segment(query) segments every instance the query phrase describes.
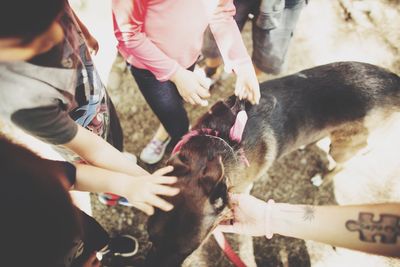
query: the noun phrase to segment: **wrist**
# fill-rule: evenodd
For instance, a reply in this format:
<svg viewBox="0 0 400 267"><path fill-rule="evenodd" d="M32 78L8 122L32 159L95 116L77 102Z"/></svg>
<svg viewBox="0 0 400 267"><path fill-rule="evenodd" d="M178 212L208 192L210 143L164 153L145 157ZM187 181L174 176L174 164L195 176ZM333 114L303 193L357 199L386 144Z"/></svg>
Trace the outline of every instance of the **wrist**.
<svg viewBox="0 0 400 267"><path fill-rule="evenodd" d="M297 222L301 221L303 217L303 205L296 205L285 203L275 203L271 215L272 216L271 221L273 232L276 234L287 236L292 236L292 232L300 226Z"/></svg>
<svg viewBox="0 0 400 267"><path fill-rule="evenodd" d="M271 239L272 238L274 233L273 224L273 215L275 204L274 200L270 199L269 199L266 204L264 208L264 219L265 235L267 239Z"/></svg>
<svg viewBox="0 0 400 267"><path fill-rule="evenodd" d="M127 195L127 191L129 188L129 180L133 178L128 175L123 173L116 173L116 174L112 179L108 179L110 180L110 184L109 185L110 190L109 192L126 198L128 194Z"/></svg>
<svg viewBox="0 0 400 267"><path fill-rule="evenodd" d="M255 69L254 68L253 63L251 58L249 57L247 57L240 60L236 60L233 65L233 70L236 75L237 75L243 72L243 70L247 70L251 68Z"/></svg>
<svg viewBox="0 0 400 267"><path fill-rule="evenodd" d="M176 83L179 78L181 72L183 68L180 66L178 66L175 71L170 77L170 81L171 81L176 84Z"/></svg>

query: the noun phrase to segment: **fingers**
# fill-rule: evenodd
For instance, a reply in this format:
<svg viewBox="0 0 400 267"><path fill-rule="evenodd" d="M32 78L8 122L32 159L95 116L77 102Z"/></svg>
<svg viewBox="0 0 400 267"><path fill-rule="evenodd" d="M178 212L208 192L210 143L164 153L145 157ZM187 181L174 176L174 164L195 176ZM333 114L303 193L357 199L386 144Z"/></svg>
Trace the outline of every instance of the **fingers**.
<svg viewBox="0 0 400 267"><path fill-rule="evenodd" d="M238 203L240 198L240 194L236 194L232 193L230 194L229 195L229 199L232 204L236 204Z"/></svg>
<svg viewBox="0 0 400 267"><path fill-rule="evenodd" d="M260 90L258 82L252 81L254 82L249 82L247 87L246 88L248 93L248 97L247 97L250 102L254 105L254 104L258 104L260 99Z"/></svg>
<svg viewBox="0 0 400 267"><path fill-rule="evenodd" d="M155 185L153 190L151 191L155 194L160 195L172 196L176 195L181 191L177 188L161 185Z"/></svg>
<svg viewBox="0 0 400 267"><path fill-rule="evenodd" d="M208 101L204 99L210 96L209 92L210 82L204 77L200 77L196 74L188 70L181 68L179 68L177 72L171 77L171 81L172 81L176 84L178 91L182 97L184 101L194 105L208 106Z"/></svg>
<svg viewBox="0 0 400 267"><path fill-rule="evenodd" d="M253 90L253 93L254 99L257 105L258 103L259 105L260 98L260 96L261 98L259 85L258 82Z"/></svg>
<svg viewBox="0 0 400 267"><path fill-rule="evenodd" d="M236 80L235 90L235 94L240 100L244 99L245 87L242 81L238 78L237 82Z"/></svg>
<svg viewBox="0 0 400 267"><path fill-rule="evenodd" d="M188 102L192 105L196 105L196 103L190 96L187 101L186 99L187 103Z"/></svg>
<svg viewBox="0 0 400 267"><path fill-rule="evenodd" d="M205 94L208 94L208 96L205 95L201 97L208 97L209 95L209 90L211 83L211 79L204 77L202 77L198 76L198 81L201 87L205 89L203 90Z"/></svg>
<svg viewBox="0 0 400 267"><path fill-rule="evenodd" d="M195 104L198 104L202 106L206 106L208 105L208 101L201 98L200 97L200 96L194 93L194 94L191 95L191 99L193 100Z"/></svg>
<svg viewBox="0 0 400 267"><path fill-rule="evenodd" d="M94 48L94 53L96 56L99 50L99 45L96 41L96 44Z"/></svg>
<svg viewBox="0 0 400 267"><path fill-rule="evenodd" d="M148 198L147 203L155 207L160 208L160 209L165 211L169 211L173 209L173 205L169 203L163 199L155 195L150 195Z"/></svg>
<svg viewBox="0 0 400 267"><path fill-rule="evenodd" d="M160 176L162 176L173 171L174 167L173 169L173 166L167 166L162 168L161 168L157 170L153 173L153 175Z"/></svg>
<svg viewBox="0 0 400 267"><path fill-rule="evenodd" d="M202 78L198 78L198 81L199 83L196 89L190 96L191 100L196 104L203 106L207 106L208 105L208 101L204 99L210 97L209 89L208 91L209 86L207 86L206 82L204 82ZM206 84L206 86L205 86L202 84Z"/></svg>
<svg viewBox="0 0 400 267"><path fill-rule="evenodd" d="M203 87L199 87L197 91L198 95L202 98L206 98L210 97L209 89L208 88L210 87L205 87L201 86Z"/></svg>
<svg viewBox="0 0 400 267"><path fill-rule="evenodd" d="M236 85L235 94L240 100L245 99L246 99L254 105L259 103L260 97L260 93L259 88L258 86L254 86L251 88L245 85L238 84Z"/></svg>
<svg viewBox="0 0 400 267"><path fill-rule="evenodd" d="M154 214L154 207L151 205L141 202L130 202L134 207L142 211L149 216L150 216Z"/></svg>
<svg viewBox="0 0 400 267"><path fill-rule="evenodd" d="M176 183L177 181L177 177L173 176L153 176L151 182L158 184L166 184L170 185Z"/></svg>

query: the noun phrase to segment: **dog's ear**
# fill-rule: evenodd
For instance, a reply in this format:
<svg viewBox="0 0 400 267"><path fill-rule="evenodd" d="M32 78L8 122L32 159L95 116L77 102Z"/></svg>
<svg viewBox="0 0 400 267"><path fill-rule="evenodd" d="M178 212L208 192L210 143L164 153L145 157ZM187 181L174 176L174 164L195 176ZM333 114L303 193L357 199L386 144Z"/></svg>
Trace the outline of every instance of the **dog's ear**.
<svg viewBox="0 0 400 267"><path fill-rule="evenodd" d="M199 180L198 182L204 193L208 196L210 196L216 185L223 179L224 175L224 167L222 161L221 156L208 160L203 170L202 171L202 176Z"/></svg>
<svg viewBox="0 0 400 267"><path fill-rule="evenodd" d="M226 103L222 101L217 101L211 108L208 112L201 117L193 128L194 129L208 128L216 130L220 132L224 132L230 129L224 129L224 126L230 127L230 122L234 120L235 117L230 108Z"/></svg>
<svg viewBox="0 0 400 267"><path fill-rule="evenodd" d="M228 105L232 105L231 108L230 108L233 114L236 114L243 110L246 110L246 107L250 102L246 100L241 100L237 97L235 95L235 98L230 99L231 103L228 103ZM234 103L233 105L231 104Z"/></svg>
<svg viewBox="0 0 400 267"><path fill-rule="evenodd" d="M214 206L214 210L218 215L224 208L228 202L228 189L226 184L223 180L224 176L224 167L220 156L212 160L208 161L207 165L203 171L204 175L198 182L204 193L208 197L210 202Z"/></svg>
<svg viewBox="0 0 400 267"><path fill-rule="evenodd" d="M170 165L174 167L174 169L172 173L173 175L182 176L188 174L190 171L190 167L187 163L183 154L182 156L181 153L177 153L177 154L172 157L172 158L168 160L167 165Z"/></svg>

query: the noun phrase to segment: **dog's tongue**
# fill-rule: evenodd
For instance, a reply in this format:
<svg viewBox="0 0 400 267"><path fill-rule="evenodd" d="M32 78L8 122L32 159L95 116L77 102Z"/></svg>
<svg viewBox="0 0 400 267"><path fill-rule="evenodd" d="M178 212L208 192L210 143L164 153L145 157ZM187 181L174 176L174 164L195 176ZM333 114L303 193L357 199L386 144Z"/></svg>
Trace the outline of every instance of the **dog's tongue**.
<svg viewBox="0 0 400 267"><path fill-rule="evenodd" d="M243 133L248 117L246 111L242 110L237 115L234 125L231 127L230 132L230 139L234 141L241 142Z"/></svg>

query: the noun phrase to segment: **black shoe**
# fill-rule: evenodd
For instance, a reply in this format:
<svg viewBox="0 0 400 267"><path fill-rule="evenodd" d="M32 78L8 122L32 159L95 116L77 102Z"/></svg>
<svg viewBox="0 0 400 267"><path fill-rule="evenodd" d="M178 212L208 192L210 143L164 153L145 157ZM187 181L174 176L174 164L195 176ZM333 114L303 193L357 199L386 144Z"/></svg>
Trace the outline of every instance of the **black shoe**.
<svg viewBox="0 0 400 267"><path fill-rule="evenodd" d="M98 253L102 255L103 256L117 256L127 258L127 257L131 257L137 254L139 248L139 244L137 239L135 237L128 235L121 235L110 238L109 244L103 249Z"/></svg>

